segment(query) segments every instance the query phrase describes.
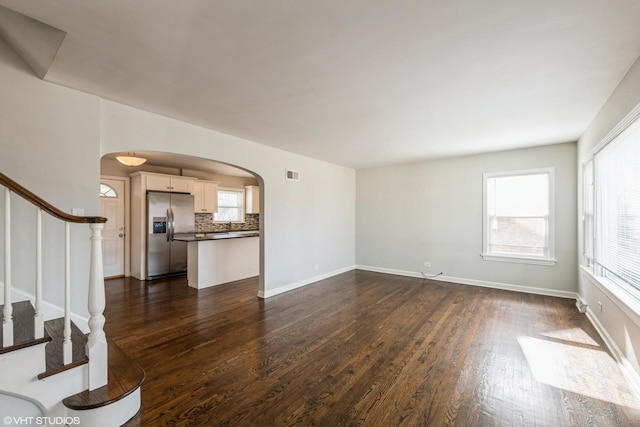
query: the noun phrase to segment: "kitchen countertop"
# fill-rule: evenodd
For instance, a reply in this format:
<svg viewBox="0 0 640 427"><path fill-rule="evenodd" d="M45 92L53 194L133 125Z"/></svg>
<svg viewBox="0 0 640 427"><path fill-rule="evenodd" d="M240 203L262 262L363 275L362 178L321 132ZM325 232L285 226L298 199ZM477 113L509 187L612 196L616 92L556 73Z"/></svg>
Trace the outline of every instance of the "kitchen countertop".
<svg viewBox="0 0 640 427"><path fill-rule="evenodd" d="M260 274L260 239L258 230L250 231L236 231L212 233L206 233L203 237L186 236L187 256L187 278L188 286L197 289L209 287L257 276Z"/></svg>
<svg viewBox="0 0 640 427"><path fill-rule="evenodd" d="M218 240L231 239L251 237L256 237L260 236L260 230L250 230L248 231L239 231L223 232L201 233L196 233L190 236L176 236L174 239L175 241L192 242L212 240Z"/></svg>

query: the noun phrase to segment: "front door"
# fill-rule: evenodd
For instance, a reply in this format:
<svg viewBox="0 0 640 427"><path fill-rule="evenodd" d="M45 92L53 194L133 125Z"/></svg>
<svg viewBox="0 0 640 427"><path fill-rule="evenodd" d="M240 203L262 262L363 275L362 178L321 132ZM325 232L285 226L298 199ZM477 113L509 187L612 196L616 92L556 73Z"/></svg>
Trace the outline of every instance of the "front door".
<svg viewBox="0 0 640 427"><path fill-rule="evenodd" d="M125 185L124 181L101 178L100 194L100 215L107 218L107 222L103 230L103 260L104 276L108 278L113 277L124 276L125 271L125 224L124 220L125 214Z"/></svg>

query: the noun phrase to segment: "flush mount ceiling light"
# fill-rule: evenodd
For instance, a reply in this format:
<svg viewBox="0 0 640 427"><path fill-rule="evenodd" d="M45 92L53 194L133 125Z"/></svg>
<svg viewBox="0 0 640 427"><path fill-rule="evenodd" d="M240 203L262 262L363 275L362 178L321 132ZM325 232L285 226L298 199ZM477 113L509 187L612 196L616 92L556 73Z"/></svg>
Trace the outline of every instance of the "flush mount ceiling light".
<svg viewBox="0 0 640 427"><path fill-rule="evenodd" d="M117 156L116 159L121 163L127 166L139 166L145 163L147 159L139 157L136 157L134 153L129 152L127 156Z"/></svg>

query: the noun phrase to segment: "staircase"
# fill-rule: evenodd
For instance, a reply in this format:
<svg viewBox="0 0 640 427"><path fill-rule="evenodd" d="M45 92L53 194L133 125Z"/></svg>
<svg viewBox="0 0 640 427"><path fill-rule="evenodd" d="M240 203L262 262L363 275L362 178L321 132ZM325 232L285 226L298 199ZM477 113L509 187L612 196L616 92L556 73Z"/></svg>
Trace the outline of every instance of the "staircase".
<svg viewBox="0 0 640 427"><path fill-rule="evenodd" d="M4 236L4 265L3 299L1 307L2 323L0 330L0 408L13 408L17 399L23 399L28 407L37 406L45 418L65 417L67 424L94 427L121 426L138 412L140 407L140 388L145 376L144 371L112 342L108 342L103 329L105 300L102 260L102 230L106 218L69 215L54 207L4 175L0 173L0 184L4 189L3 230ZM35 282L33 295L12 286L12 252L18 245L12 244L11 200L13 195L18 195L33 205L36 212L35 236ZM43 305L48 303L43 298L42 225L43 212L64 223L64 236L60 245L64 253L63 308L59 308L61 317L45 319ZM87 305L89 312L87 335L71 319L71 295L70 228L72 224L88 224L91 234L89 246L90 256ZM14 423L20 423L18 410ZM11 412L2 416L15 416Z"/></svg>

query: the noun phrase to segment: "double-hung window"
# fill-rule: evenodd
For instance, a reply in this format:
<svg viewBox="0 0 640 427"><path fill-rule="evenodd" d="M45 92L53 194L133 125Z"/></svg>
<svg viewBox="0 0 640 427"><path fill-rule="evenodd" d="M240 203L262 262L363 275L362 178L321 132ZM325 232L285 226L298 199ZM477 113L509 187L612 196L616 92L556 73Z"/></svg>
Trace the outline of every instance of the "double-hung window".
<svg viewBox="0 0 640 427"><path fill-rule="evenodd" d="M611 283L630 292L640 299L640 123L637 121L609 141L606 145L594 154L592 159L585 163L583 171L584 200L583 213L584 241L584 265L590 269L595 276L606 278Z"/></svg>
<svg viewBox="0 0 640 427"><path fill-rule="evenodd" d="M484 191L483 222L484 222L483 259L493 261L517 262L544 265L555 265L554 236L554 211L553 207L554 193L554 168L546 168L531 170L483 174Z"/></svg>
<svg viewBox="0 0 640 427"><path fill-rule="evenodd" d="M215 221L222 222L244 222L244 189L224 188L218 188L218 211L214 214Z"/></svg>
<svg viewBox="0 0 640 427"><path fill-rule="evenodd" d="M594 251L593 245L594 243L594 222L595 218L594 213L594 205L593 160L589 160L583 167L583 253L583 264L589 267L593 267Z"/></svg>

